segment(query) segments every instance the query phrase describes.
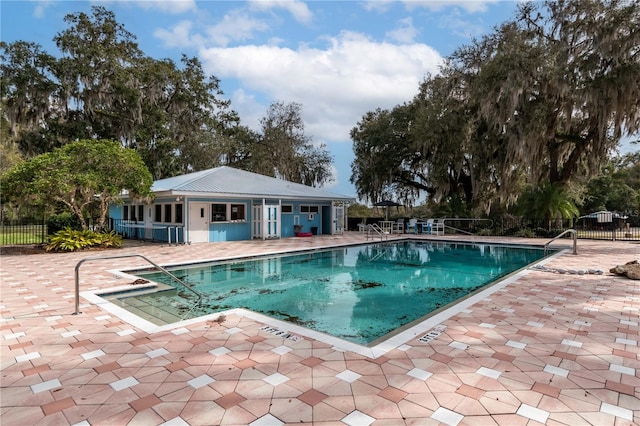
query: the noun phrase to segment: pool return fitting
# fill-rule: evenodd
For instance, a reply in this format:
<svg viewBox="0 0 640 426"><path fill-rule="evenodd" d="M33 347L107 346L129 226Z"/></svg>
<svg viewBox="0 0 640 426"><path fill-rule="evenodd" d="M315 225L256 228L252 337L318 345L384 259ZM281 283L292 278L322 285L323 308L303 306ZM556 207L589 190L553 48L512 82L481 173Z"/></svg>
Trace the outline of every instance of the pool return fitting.
<svg viewBox="0 0 640 426"><path fill-rule="evenodd" d="M139 254L128 254L126 255L100 256L86 258L79 261L75 267L75 311L72 315L76 315L81 313L79 309L79 271L80 267L83 263L88 261L112 259L121 258L140 257L171 278L196 295L197 299L195 306L201 302L203 295L194 289L189 285L174 275L164 268L158 265L143 255Z"/></svg>

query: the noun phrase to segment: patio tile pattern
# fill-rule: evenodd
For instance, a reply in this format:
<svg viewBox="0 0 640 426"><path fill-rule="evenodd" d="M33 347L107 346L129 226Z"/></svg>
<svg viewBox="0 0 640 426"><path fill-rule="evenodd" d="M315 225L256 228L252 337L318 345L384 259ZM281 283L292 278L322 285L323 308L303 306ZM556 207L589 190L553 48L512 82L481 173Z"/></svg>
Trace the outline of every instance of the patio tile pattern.
<svg viewBox="0 0 640 426"><path fill-rule="evenodd" d="M608 268L640 257L640 245L624 242L578 241L578 256L567 253L552 259L545 265L552 268L605 270L605 274L560 274L532 269L486 298L444 320L440 331L427 339L414 338L374 359L308 337L295 341L269 334L258 321L237 315L226 316L223 321L201 321L153 333L143 331L82 298L80 315L74 315L74 268L81 259L101 255L142 254L162 265L300 250L365 242L364 235L350 232L337 236L171 246L128 241L123 250L64 254L4 255L0 258L0 422L3 426L40 425L277 425L294 424L343 425L625 425L640 424L640 282L608 274ZM145 265L138 257L87 262L81 269L81 291L130 285L110 270ZM483 238L482 241L543 244L541 240Z"/></svg>

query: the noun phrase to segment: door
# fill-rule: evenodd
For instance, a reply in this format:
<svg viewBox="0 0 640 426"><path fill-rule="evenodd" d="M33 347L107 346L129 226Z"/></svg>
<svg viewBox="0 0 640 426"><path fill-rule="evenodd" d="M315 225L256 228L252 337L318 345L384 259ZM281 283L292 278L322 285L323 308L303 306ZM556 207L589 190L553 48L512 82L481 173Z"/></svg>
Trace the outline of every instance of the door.
<svg viewBox="0 0 640 426"><path fill-rule="evenodd" d="M252 238L270 239L275 238L280 238L280 205L268 205L253 205L252 210Z"/></svg>
<svg viewBox="0 0 640 426"><path fill-rule="evenodd" d="M152 207L149 205L144 205L141 212L144 219L144 238L147 240L153 240L154 238L153 232L153 228Z"/></svg>
<svg viewBox="0 0 640 426"><path fill-rule="evenodd" d="M344 231L344 211L345 211L343 202L334 202L332 210L332 234L342 234Z"/></svg>
<svg viewBox="0 0 640 426"><path fill-rule="evenodd" d="M192 203L189 204L189 230L188 241L192 243L203 242L209 242L209 203Z"/></svg>
<svg viewBox="0 0 640 426"><path fill-rule="evenodd" d="M251 230L252 228L251 234L252 238L263 238L262 233L262 205L256 205L258 204L252 206L252 219L251 224L252 222Z"/></svg>
<svg viewBox="0 0 640 426"><path fill-rule="evenodd" d="M280 217L280 205L264 205L263 216L263 239L276 238L280 238L280 231L279 227Z"/></svg>

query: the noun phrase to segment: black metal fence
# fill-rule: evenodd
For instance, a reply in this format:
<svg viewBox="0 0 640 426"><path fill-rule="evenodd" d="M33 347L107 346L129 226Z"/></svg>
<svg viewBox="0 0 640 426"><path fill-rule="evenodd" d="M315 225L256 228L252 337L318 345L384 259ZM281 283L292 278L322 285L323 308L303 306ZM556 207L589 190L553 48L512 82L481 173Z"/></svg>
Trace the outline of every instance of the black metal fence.
<svg viewBox="0 0 640 426"><path fill-rule="evenodd" d="M26 223L17 221L0 224L0 245L38 245L43 244L47 241L48 235L48 231L46 223L42 220L37 223Z"/></svg>
<svg viewBox="0 0 640 426"><path fill-rule="evenodd" d="M553 238L567 229L576 229L578 238L587 239L610 240L640 240L640 216L631 216L624 219L614 219L610 222L599 222L595 219L549 220L539 219L532 220L513 216L496 218L444 218L446 234L456 234L454 233L493 236L515 236L535 238ZM353 218L349 217L348 229L356 231L360 223L371 224L385 219L380 217L360 218ZM410 218L404 218L405 228Z"/></svg>
<svg viewBox="0 0 640 426"><path fill-rule="evenodd" d="M599 222L595 219L564 220L560 221L530 220L517 217L505 217L494 219L464 218L445 218L446 233L451 234L455 233L492 236L510 236L552 238L558 235L566 229L575 229L579 238L583 239L640 241L640 216L631 216L624 219L615 219L611 222ZM27 245L38 245L47 243L50 233L56 232L47 225L46 219L38 219L30 218L17 221L0 221L0 246ZM109 230L113 230L126 238L138 238L175 243L184 242L184 230L180 227L156 227L149 229L124 224L119 221L112 220L108 222ZM385 219L372 217L364 219L350 217L348 221L348 230L358 231L358 224L364 223L368 224L375 223ZM409 220L405 217L405 226Z"/></svg>

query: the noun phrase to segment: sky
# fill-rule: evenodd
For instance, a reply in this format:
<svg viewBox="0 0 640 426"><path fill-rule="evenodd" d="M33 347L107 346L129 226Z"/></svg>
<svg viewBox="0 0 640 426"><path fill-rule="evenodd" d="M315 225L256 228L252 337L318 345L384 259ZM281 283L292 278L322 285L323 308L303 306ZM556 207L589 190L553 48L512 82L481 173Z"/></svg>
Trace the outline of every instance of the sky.
<svg viewBox="0 0 640 426"><path fill-rule="evenodd" d="M349 134L365 114L378 108L387 109L411 100L426 75L438 73L438 65L457 48L492 31L495 26L513 17L517 9L517 1L480 0L332 1L270 0L240 1L154 0L64 1L56 0L1 0L0 5L0 38L7 42L22 40L38 43L50 54L59 55L52 38L67 27L63 19L69 13L84 12L90 14L91 6L100 5L114 12L117 21L136 36L140 48L146 55L157 59L170 58L178 62L182 54L200 59L207 74L218 78L225 98L231 100L231 108L239 113L242 124L259 131L259 121L273 102L301 103L306 135L317 144L324 143L333 157L333 182L325 184L324 188L343 195L356 196L356 189L349 181L354 153Z"/></svg>

